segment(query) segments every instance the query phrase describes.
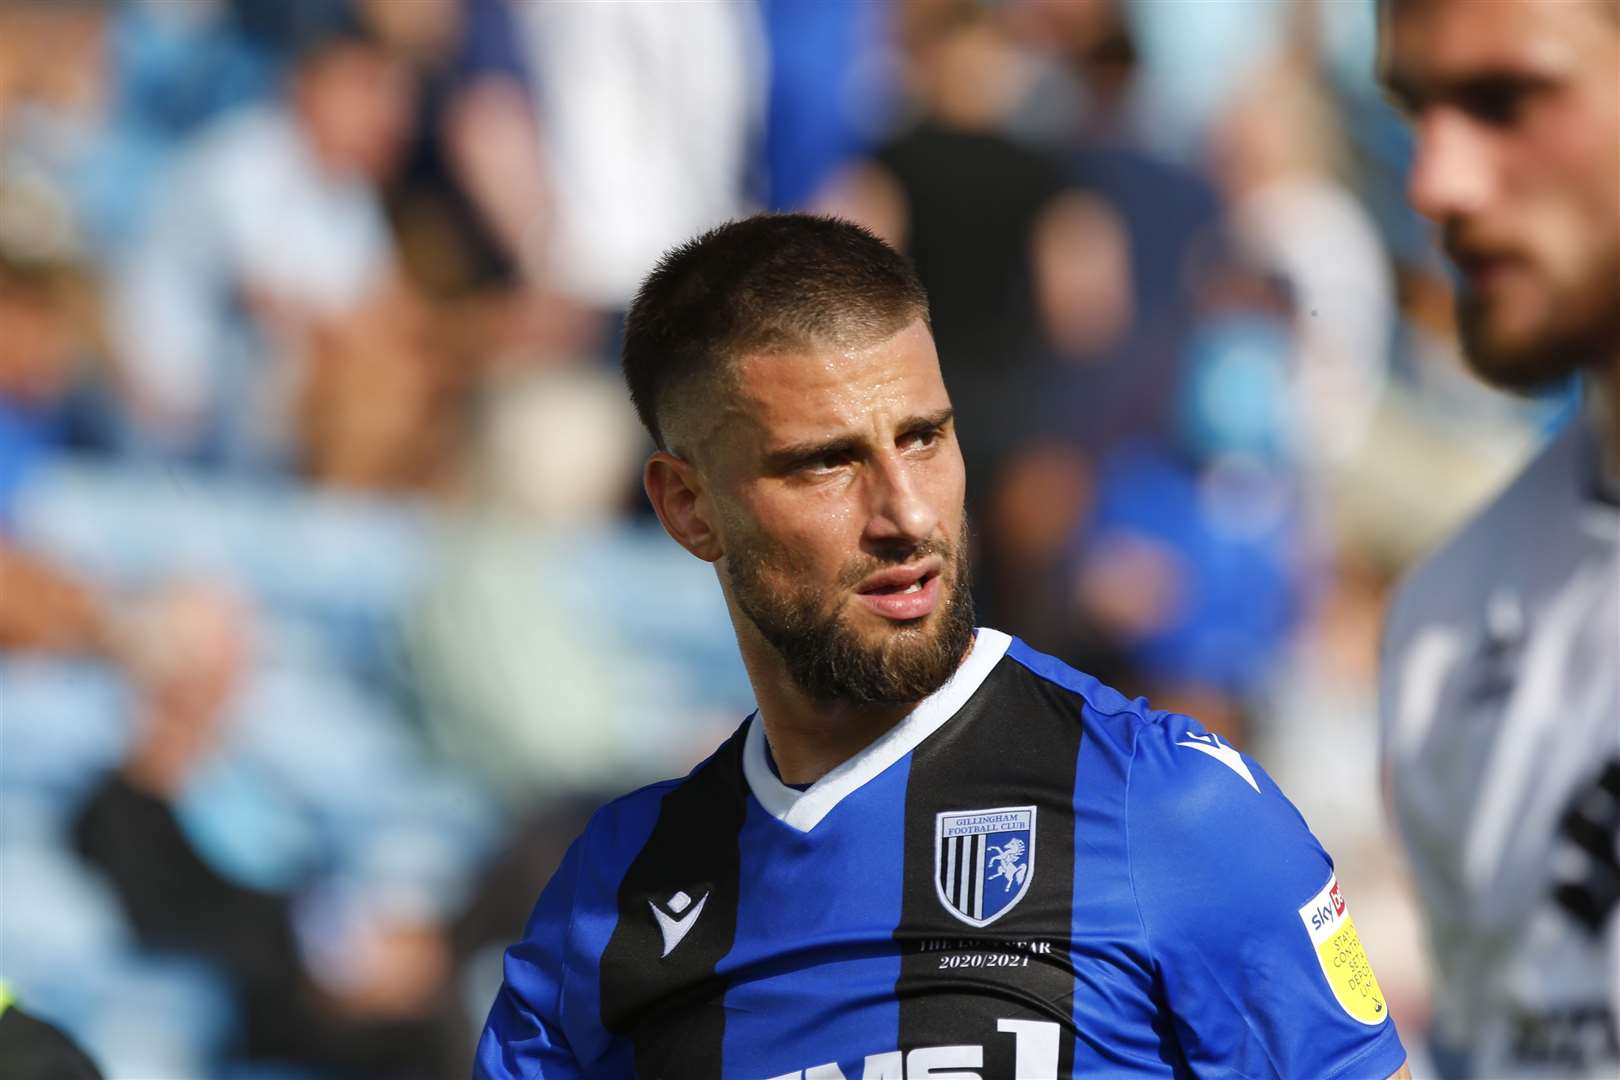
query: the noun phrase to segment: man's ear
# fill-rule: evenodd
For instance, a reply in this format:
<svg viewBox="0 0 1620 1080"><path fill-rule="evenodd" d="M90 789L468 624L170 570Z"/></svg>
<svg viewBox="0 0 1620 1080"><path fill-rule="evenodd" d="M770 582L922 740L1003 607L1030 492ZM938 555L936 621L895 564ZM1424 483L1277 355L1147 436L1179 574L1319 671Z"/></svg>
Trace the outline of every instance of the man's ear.
<svg viewBox="0 0 1620 1080"><path fill-rule="evenodd" d="M711 520L712 511L701 475L693 464L665 451L658 451L649 458L644 468L643 481L646 493L662 525L670 536L695 556L709 562L717 561L725 552Z"/></svg>

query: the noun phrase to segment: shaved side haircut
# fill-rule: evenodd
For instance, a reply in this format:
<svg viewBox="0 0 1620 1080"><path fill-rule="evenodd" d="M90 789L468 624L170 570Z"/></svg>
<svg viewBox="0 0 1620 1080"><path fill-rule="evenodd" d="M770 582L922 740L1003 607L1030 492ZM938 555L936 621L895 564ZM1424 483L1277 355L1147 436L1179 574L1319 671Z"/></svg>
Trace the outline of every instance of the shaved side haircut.
<svg viewBox="0 0 1620 1080"><path fill-rule="evenodd" d="M838 218L796 214L761 214L721 225L669 252L644 281L628 313L622 355L624 375L637 413L658 448L667 449L674 418L698 396L692 391L713 388L729 363L745 355L791 352L819 345L857 347L886 339L918 319L928 320L928 298L909 261L866 229Z"/></svg>

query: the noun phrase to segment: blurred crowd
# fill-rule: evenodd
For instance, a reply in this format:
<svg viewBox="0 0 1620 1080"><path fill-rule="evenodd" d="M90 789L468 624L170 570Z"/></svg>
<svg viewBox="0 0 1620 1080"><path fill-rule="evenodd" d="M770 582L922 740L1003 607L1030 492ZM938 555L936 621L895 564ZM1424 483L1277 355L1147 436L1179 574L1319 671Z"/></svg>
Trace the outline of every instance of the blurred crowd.
<svg viewBox="0 0 1620 1080"><path fill-rule="evenodd" d="M1378 804L1372 666L1382 602L1392 578L1505 477L1568 407L1567 400L1510 401L1472 385L1457 360L1446 269L1401 198L1410 145L1373 81L1374 5L1363 3L1076 0L770 0L680 4L427 0L0 0L0 973L33 1010L71 1030L113 1076L260 1078L464 1076L473 1038L534 895L592 807L641 781L686 770L752 705L712 574L662 537L638 494L644 441L616 379L616 340L635 285L665 248L754 209L809 209L854 217L910 255L922 276L968 463L979 619L1224 733L1267 763L1335 854L1403 1033L1426 1023L1420 949Z"/></svg>

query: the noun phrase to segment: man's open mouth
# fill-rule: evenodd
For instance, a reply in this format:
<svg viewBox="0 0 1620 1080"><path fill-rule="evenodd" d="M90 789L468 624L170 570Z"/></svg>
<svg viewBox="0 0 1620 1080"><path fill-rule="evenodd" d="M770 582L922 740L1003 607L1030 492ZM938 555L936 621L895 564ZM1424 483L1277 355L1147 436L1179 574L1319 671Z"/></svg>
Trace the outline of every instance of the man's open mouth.
<svg viewBox="0 0 1620 1080"><path fill-rule="evenodd" d="M937 577L942 569L941 560L935 557L907 567L899 567L879 572L869 576L856 589L862 595L892 595L918 592L925 588L933 578Z"/></svg>

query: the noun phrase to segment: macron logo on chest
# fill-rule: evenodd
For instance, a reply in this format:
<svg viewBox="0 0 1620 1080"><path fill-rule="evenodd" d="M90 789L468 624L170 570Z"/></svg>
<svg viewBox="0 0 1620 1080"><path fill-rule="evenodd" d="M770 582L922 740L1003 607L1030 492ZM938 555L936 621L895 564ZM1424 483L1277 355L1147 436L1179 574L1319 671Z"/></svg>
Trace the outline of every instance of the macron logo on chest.
<svg viewBox="0 0 1620 1080"><path fill-rule="evenodd" d="M680 943L695 924L703 909L709 894L707 892L694 903L685 891L678 891L661 906L652 900L648 902L662 935L663 947L661 958L667 957Z"/></svg>

